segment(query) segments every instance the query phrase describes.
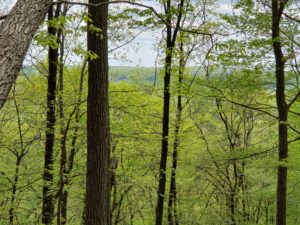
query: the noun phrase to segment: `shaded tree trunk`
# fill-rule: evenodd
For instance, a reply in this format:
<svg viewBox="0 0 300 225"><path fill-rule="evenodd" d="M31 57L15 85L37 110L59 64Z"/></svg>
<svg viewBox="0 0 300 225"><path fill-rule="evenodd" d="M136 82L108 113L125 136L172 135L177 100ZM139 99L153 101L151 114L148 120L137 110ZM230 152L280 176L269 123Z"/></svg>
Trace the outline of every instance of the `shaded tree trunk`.
<svg viewBox="0 0 300 225"><path fill-rule="evenodd" d="M110 224L110 200L109 177L110 140L109 129L109 113L108 90L108 42L107 31L108 9L108 5L106 4L98 7L89 6L88 9L89 14L92 20L88 25L94 24L93 25L101 29L101 35L94 31L88 30L88 50L97 54L98 58L93 60L89 59L88 64L88 72L89 70L88 80L87 120L87 146L88 150L87 157L87 177L86 192L85 215L85 225L106 225ZM89 3L98 4L96 3L106 2L106 0L89 0Z"/></svg>
<svg viewBox="0 0 300 225"><path fill-rule="evenodd" d="M48 61L49 67L48 78L47 101L47 107L46 130L45 152L44 155L44 167L43 178L44 182L43 187L42 217L42 224L51 224L53 217L54 208L53 201L53 189L52 185L53 181L53 150L55 134L55 124L56 120L55 115L55 110L56 88L57 71L58 59L58 49L54 49L51 47L49 47L48 54ZM57 16L59 12L59 8L58 7L54 16L54 7L51 6L48 13L48 20L51 20ZM57 31L56 28L49 26L48 29L48 33L55 36Z"/></svg>
<svg viewBox="0 0 300 225"><path fill-rule="evenodd" d="M17 115L18 130L20 141L21 153L15 152L14 153L16 157L15 170L14 177L12 185L12 189L10 206L9 213L9 224L12 225L14 224L15 210L15 202L17 190L17 188L19 180L19 170L21 162L26 153L26 149L24 148L23 135L23 131L22 133L20 114L19 107L17 103L15 91L15 86L14 84L13 93L13 98L16 111Z"/></svg>
<svg viewBox="0 0 300 225"><path fill-rule="evenodd" d="M16 79L21 68L25 56L32 39L37 30L47 13L52 2L52 0L18 0L14 7L0 25L0 108L2 108L5 102L10 90Z"/></svg>
<svg viewBox="0 0 300 225"><path fill-rule="evenodd" d="M172 33L172 13L171 0L167 0L164 4L165 9L166 21L166 54L164 66L164 96L163 107L162 130L162 136L161 155L159 171L159 176L158 189L157 193L158 195L157 200L155 225L162 225L163 217L164 205L166 182L166 171L168 151L169 125L170 101L170 81L172 69L172 60L173 52L181 22L184 0L181 0L179 6L179 11L176 22L176 27Z"/></svg>
<svg viewBox="0 0 300 225"><path fill-rule="evenodd" d="M178 225L177 206L177 199L176 178L177 163L178 155L178 150L180 142L179 134L181 121L181 116L183 108L182 105L182 97L181 93L183 76L185 65L183 53L183 42L181 42L180 45L180 56L179 63L178 84L177 91L178 95L177 100L177 107L176 118L174 134L174 142L172 158L172 169L171 174L170 189L169 193L168 210L168 224L171 225Z"/></svg>
<svg viewBox="0 0 300 225"><path fill-rule="evenodd" d="M67 153L66 145L67 133L67 129L65 126L65 121L64 123L65 118L64 107L63 93L64 87L64 62L63 64L64 56L64 34L60 34L62 35L58 35L58 37L60 44L60 53L59 68L60 66L59 73L59 86L58 84L59 90L58 103L60 122L60 147L61 153L60 166L60 170L59 174L60 178L59 185L59 189L57 207L57 225L65 224L66 222L66 215L62 216L62 212L66 210L64 209L63 204L65 198L64 194L65 180L66 167Z"/></svg>
<svg viewBox="0 0 300 225"><path fill-rule="evenodd" d="M17 190L17 186L19 179L19 169L22 157L18 156L17 157L17 158L15 166L15 171L14 178L12 186L12 188L11 203L9 211L9 224L12 225L14 224L14 215L15 217L14 209L15 209L14 207L16 195Z"/></svg>
<svg viewBox="0 0 300 225"><path fill-rule="evenodd" d="M171 71L172 53L173 47L171 42L172 34L171 27L167 26L167 46L165 62L165 66L164 73L165 71L164 80L164 94L163 113L162 126L163 124L162 133L161 158L160 162L159 173L158 196L156 212L156 225L162 225L165 193L166 179L166 170L168 151L169 126L169 122L170 100L170 83Z"/></svg>
<svg viewBox="0 0 300 225"><path fill-rule="evenodd" d="M286 102L285 91L285 71L284 73L285 64L280 37L280 22L284 7L287 1L272 0L272 31L273 49L275 58L276 70L275 68L276 82L276 98L278 110L278 153L279 163L283 162L287 159L288 155L288 131L287 126L288 110L288 106ZM277 170L277 216L276 225L286 225L286 209L287 187L287 167L284 165L278 165Z"/></svg>

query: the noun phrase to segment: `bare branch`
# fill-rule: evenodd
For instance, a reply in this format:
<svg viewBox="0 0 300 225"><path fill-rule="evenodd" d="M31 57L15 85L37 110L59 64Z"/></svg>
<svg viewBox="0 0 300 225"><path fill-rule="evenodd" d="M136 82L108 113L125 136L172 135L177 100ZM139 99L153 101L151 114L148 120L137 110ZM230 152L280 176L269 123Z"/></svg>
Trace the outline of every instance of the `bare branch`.
<svg viewBox="0 0 300 225"><path fill-rule="evenodd" d="M300 24L300 19L287 15L289 14L283 13L283 15L289 19L294 21Z"/></svg>
<svg viewBox="0 0 300 225"><path fill-rule="evenodd" d="M290 108L300 96L300 91L298 91L298 92L288 105L288 108Z"/></svg>

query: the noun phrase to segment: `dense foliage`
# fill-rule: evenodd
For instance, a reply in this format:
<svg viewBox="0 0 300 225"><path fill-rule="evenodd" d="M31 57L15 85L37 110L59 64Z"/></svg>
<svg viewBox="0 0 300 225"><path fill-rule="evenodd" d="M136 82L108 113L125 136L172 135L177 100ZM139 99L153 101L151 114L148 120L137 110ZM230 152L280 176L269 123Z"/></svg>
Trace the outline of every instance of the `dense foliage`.
<svg viewBox="0 0 300 225"><path fill-rule="evenodd" d="M125 61L129 59L124 48L137 48L132 40L142 32L162 32L161 41L154 46L158 49L158 67L109 67L110 153L111 225L153 225L158 212L157 199L161 196L158 187L163 173L166 178L164 200L164 214L162 224L175 225L255 225L280 224L275 220L278 213L278 168L287 169L287 225L300 225L300 201L299 102L299 49L299 3L295 1L286 2L280 25L281 36L274 39L274 14L268 1L241 0L234 3L232 13L216 12L217 2L205 1L167 1L158 1L155 7L136 5L132 2L129 6L112 4L109 17L109 51L112 57ZM0 111L0 224L42 224L43 178L47 115L47 85L49 70L47 48L58 51L56 94L53 104L55 108L53 160L53 179L50 190L54 205L54 223L75 225L84 224L87 162L87 126L88 68L87 63L98 59L98 55L86 49L84 34L88 31L102 38L102 30L96 26L83 9L64 5L55 17L44 23L35 37L17 81L14 85L4 106ZM289 157L278 159L279 133L278 126L285 126L289 131L287 139ZM283 84L278 81L278 62L273 62L276 55L276 43L280 43L284 75ZM168 136L162 137L164 123L166 92L170 98ZM279 97L283 97L287 107L288 120L280 120ZM166 170L160 168L164 141L168 144ZM62 202L66 203L66 218L61 211ZM278 91L280 87L284 90L283 96L279 96ZM171 78L166 86L166 73ZM49 27L55 29L54 35L49 32ZM159 6L164 6L164 10L159 11Z"/></svg>

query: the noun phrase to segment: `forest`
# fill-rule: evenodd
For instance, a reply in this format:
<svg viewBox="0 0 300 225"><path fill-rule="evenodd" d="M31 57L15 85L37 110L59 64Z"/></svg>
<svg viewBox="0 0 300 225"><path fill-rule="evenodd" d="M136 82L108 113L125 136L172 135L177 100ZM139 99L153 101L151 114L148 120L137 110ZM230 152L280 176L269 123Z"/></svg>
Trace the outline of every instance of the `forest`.
<svg viewBox="0 0 300 225"><path fill-rule="evenodd" d="M300 2L295 0L59 0L0 0L0 225L237 225L300 225Z"/></svg>

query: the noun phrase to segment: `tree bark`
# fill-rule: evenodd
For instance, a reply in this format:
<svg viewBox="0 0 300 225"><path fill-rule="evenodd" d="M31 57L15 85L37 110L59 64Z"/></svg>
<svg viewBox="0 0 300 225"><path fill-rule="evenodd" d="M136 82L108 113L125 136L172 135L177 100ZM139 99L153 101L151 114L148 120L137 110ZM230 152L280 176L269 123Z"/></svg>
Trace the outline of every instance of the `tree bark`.
<svg viewBox="0 0 300 225"><path fill-rule="evenodd" d="M282 50L282 45L280 39L280 22L284 7L287 1L272 0L272 32L273 48L275 59L276 68L275 72L276 78L276 98L278 110L278 147L278 153L279 163L283 163L287 159L288 155L288 132L287 125L288 111L288 107L286 102L285 91L285 71L284 73L285 63L284 58ZM276 225L286 225L286 209L287 187L287 167L280 164L277 168L277 216Z"/></svg>
<svg viewBox="0 0 300 225"><path fill-rule="evenodd" d="M88 150L87 157L87 176L86 193L85 216L85 225L110 225L110 198L109 179L110 138L109 131L109 113L108 90L108 42L107 31L108 9L108 5L106 4L98 7L89 6L88 11L92 21L88 23L101 29L101 34L91 30L88 30L88 50L97 54L98 58L93 60L89 59L88 64L89 73L88 78L87 122L87 146ZM106 2L106 0L89 0L89 3L98 4L96 3Z"/></svg>
<svg viewBox="0 0 300 225"><path fill-rule="evenodd" d="M57 213L56 212L57 225L62 225L66 224L67 220L67 203L68 193L65 187L67 183L67 175L66 177L67 170L66 166L67 162L67 145L66 147L68 129L68 125L65 125L64 98L63 100L64 84L64 71L65 43L64 24L61 24L61 28L57 31L57 37L59 45L59 76L58 80L59 82L58 89L59 87L58 104L58 108L60 120L60 146L61 152L59 177L60 177L58 190ZM63 7L62 11L61 16L66 16L69 7L64 4L59 7Z"/></svg>
<svg viewBox="0 0 300 225"><path fill-rule="evenodd" d="M156 212L156 225L162 225L165 193L166 179L166 170L168 151L169 126L169 122L170 100L170 83L171 71L172 53L173 47L171 42L172 34L171 28L169 25L167 28L167 45L165 63L164 68L165 66L164 85L164 94L163 113L162 126L163 124L162 133L161 158L160 163L159 173L158 196Z"/></svg>
<svg viewBox="0 0 300 225"><path fill-rule="evenodd" d="M66 177L65 176L66 170L67 152L66 143L67 135L67 131L65 125L64 100L63 100L64 78L64 71L63 73L64 66L63 62L64 58L64 36L62 33L61 39L59 36L60 40L60 58L59 81L59 90L58 103L60 122L60 148L61 152L60 165L60 170L59 177L60 175L59 187L57 213L57 225L65 224L66 222L66 215L62 216L63 207L63 203L65 198L64 195L65 182Z"/></svg>
<svg viewBox="0 0 300 225"><path fill-rule="evenodd" d="M49 47L48 54L48 61L49 67L48 78L47 101L47 107L46 130L45 152L44 155L44 167L43 178L44 182L43 187L43 192L42 215L42 224L51 224L53 217L54 206L53 203L53 189L52 185L53 181L53 150L55 135L55 125L56 121L55 114L56 85L57 76L58 54L58 49L54 49L51 47ZM48 20L52 20L55 16L53 6L51 6L48 12ZM57 31L56 28L49 26L48 29L48 33L55 36Z"/></svg>
<svg viewBox="0 0 300 225"><path fill-rule="evenodd" d="M179 63L178 82L177 93L178 93L177 100L177 108L175 125L174 136L174 141L172 159L172 167L171 176L170 187L168 205L168 224L171 225L178 225L177 206L177 198L176 177L177 164L178 154L178 150L180 142L179 134L181 121L181 116L183 108L182 105L182 96L181 92L182 86L183 75L185 67L184 57L183 52L183 42L180 42L180 48L179 52L180 56Z"/></svg>
<svg viewBox="0 0 300 225"><path fill-rule="evenodd" d="M2 108L6 100L10 90L16 79L21 68L25 56L32 39L42 21L46 15L49 8L53 0L18 0L14 7L0 25L0 108Z"/></svg>

